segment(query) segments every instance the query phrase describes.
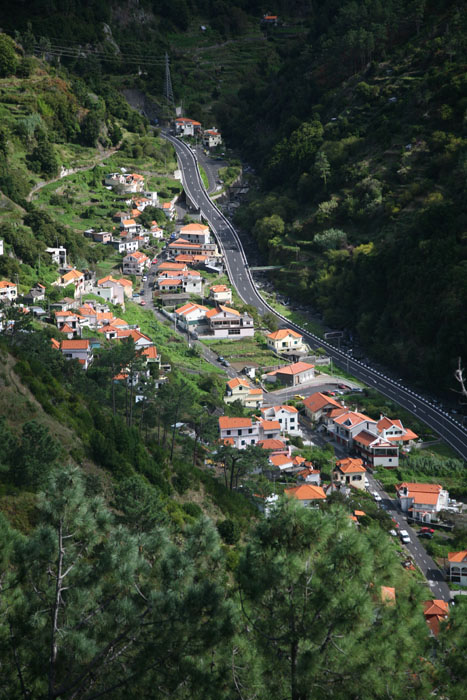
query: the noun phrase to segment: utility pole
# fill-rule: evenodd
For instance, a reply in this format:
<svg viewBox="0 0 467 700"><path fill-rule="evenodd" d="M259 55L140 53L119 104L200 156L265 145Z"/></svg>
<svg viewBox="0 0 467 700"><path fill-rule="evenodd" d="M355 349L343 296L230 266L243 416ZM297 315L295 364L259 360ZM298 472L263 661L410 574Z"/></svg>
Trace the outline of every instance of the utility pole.
<svg viewBox="0 0 467 700"><path fill-rule="evenodd" d="M164 91L164 95L168 108L174 110L174 98L171 78L169 61L169 57L167 51L165 54L165 72Z"/></svg>

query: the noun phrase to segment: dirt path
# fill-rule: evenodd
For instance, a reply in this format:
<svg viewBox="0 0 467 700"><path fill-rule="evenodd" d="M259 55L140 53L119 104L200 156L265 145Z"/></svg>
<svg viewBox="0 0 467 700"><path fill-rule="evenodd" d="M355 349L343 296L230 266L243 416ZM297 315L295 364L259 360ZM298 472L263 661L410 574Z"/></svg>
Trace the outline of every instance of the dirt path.
<svg viewBox="0 0 467 700"><path fill-rule="evenodd" d="M120 148L121 142L114 147L104 152L98 157L93 160L91 164L75 168L66 169L62 168L60 175L47 181L41 181L34 186L26 197L26 201L31 201L35 193L47 185L58 181L70 175L92 169L97 164L114 154Z"/></svg>

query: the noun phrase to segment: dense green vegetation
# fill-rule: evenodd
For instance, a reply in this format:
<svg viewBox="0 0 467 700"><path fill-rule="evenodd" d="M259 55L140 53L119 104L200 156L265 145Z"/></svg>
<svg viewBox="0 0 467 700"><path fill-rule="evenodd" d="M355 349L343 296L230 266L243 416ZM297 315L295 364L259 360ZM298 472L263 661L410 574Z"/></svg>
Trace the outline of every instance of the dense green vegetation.
<svg viewBox="0 0 467 700"><path fill-rule="evenodd" d="M437 640L428 637L421 601L432 596L419 577L400 567L400 545L388 539L391 520L364 492L346 500L336 493L314 511L285 500L265 519L254 504L272 490L262 473L267 457L256 447L240 452L218 444L217 416L225 381L171 330L134 303L119 314L151 337L171 371L158 388L159 369L138 376L144 362L132 343L102 343L88 372L50 347L55 328L7 308L5 317L16 321L0 337L0 698L159 698L335 700L442 697L464 700L467 606L459 601ZM64 244L74 265L112 271L119 259L81 235L91 225L109 227L118 199L102 187L100 166L138 168L165 200L180 190L170 176L174 154L122 96L122 88L137 88L155 96L162 114L163 50L170 51L175 93L191 116L216 125L258 170L257 188L238 221L254 235L266 258L286 265L278 279L286 291L321 310L327 323L352 330L377 354L419 378L447 387L456 355L466 356L465 330L458 322L465 307L465 17L454 3L342 2L327 0L310 10L306 3L274 3L280 24L268 27L259 22L265 8L256 2L212 0L44 2L27 1L0 9L0 66L0 234L8 253L0 258L0 276L18 281L22 293L38 280L46 284L49 301L63 294L50 286L58 272L43 254L46 246ZM384 472L385 482L404 479L444 480L454 496L465 497L466 483L460 463L414 454L395 472ZM214 348L234 360L235 351L267 363L269 355L255 343L231 346L230 356L222 343ZM333 462L333 449L305 448L301 452L327 475ZM372 416L395 408L369 392L352 398ZM31 203L31 188L56 177L62 168L90 168L43 188ZM448 544L438 535L430 544L433 556L445 556ZM397 604L386 604L380 586L394 586ZM465 530L454 531L448 546L464 547ZM226 183L236 177L238 164L233 161L222 175ZM367 513L357 525L349 519L355 507ZM403 422L421 434L425 429L402 415Z"/></svg>

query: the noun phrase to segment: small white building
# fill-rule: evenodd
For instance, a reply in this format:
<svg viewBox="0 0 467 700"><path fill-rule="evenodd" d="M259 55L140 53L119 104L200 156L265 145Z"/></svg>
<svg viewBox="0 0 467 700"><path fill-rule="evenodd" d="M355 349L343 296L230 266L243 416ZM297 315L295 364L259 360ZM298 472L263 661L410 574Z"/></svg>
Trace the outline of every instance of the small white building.
<svg viewBox="0 0 467 700"><path fill-rule="evenodd" d="M415 520L428 523L437 519L437 513L441 510L447 508L449 503L449 493L439 484L404 482L395 487L398 497L400 507L403 512L407 513Z"/></svg>
<svg viewBox="0 0 467 700"><path fill-rule="evenodd" d="M232 290L228 286L223 284L214 285L210 288L209 293L209 297L214 303L219 304L232 304Z"/></svg>
<svg viewBox="0 0 467 700"><path fill-rule="evenodd" d="M0 280L0 302L7 300L12 301L17 298L17 285L13 283L6 280Z"/></svg>
<svg viewBox="0 0 467 700"><path fill-rule="evenodd" d="M267 343L268 347L277 354L299 354L306 351L306 347L303 341L303 336L294 330L286 328L288 329L280 329L267 335Z"/></svg>
<svg viewBox="0 0 467 700"><path fill-rule="evenodd" d="M143 275L145 270L150 266L150 260L148 256L139 251L135 251L130 253L123 258L123 270L124 274Z"/></svg>
<svg viewBox="0 0 467 700"><path fill-rule="evenodd" d="M62 247L47 247L46 252L50 254L52 262L60 267L65 267L67 264L67 253L66 248Z"/></svg>
<svg viewBox="0 0 467 700"><path fill-rule="evenodd" d="M467 550L448 553L449 569L449 580L453 583L458 584L463 586L467 586Z"/></svg>
<svg viewBox="0 0 467 700"><path fill-rule="evenodd" d="M215 337L224 338L233 338L254 337L254 325L253 318L246 313L241 314L238 310L219 305L218 309L211 309L206 315L208 321L211 334Z"/></svg>
<svg viewBox="0 0 467 700"><path fill-rule="evenodd" d="M225 444L229 444L239 449L244 449L249 445L258 443L259 437L259 423L254 421L250 418L242 418L222 416L219 418L220 440Z"/></svg>
<svg viewBox="0 0 467 700"><path fill-rule="evenodd" d="M298 418L299 414L298 410L294 406L282 405L277 405L275 406L271 406L261 409L261 413L264 419L278 421L282 433L297 434L301 432L299 428Z"/></svg>
<svg viewBox="0 0 467 700"><path fill-rule="evenodd" d="M222 143L222 138L220 132L213 127L213 129L205 130L203 134L203 145L207 148L214 148Z"/></svg>
<svg viewBox="0 0 467 700"><path fill-rule="evenodd" d="M196 222L185 225L181 228L178 237L189 243L202 244L206 244L210 243L210 230L208 226Z"/></svg>

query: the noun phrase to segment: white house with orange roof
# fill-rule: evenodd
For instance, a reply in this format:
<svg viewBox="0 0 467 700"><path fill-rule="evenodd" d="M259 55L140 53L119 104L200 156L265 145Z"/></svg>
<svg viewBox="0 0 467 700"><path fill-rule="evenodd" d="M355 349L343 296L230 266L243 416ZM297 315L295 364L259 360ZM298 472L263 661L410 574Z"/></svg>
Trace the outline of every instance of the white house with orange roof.
<svg viewBox="0 0 467 700"><path fill-rule="evenodd" d="M145 360L148 365L156 364L160 367L161 363L161 359L158 354L156 346L152 345L153 346L148 346L143 348L141 355Z"/></svg>
<svg viewBox="0 0 467 700"><path fill-rule="evenodd" d="M203 291L204 281L199 271L193 270L172 271L167 270L158 273L155 285L161 293L171 293L179 291L183 291L184 293L202 295Z"/></svg>
<svg viewBox="0 0 467 700"><path fill-rule="evenodd" d="M219 255L216 243L193 243L181 238L179 238L168 244L168 251L172 256L183 255L206 255L210 259L216 260L219 256Z"/></svg>
<svg viewBox="0 0 467 700"><path fill-rule="evenodd" d="M104 182L105 186L119 189L125 193L135 193L144 191L144 176L136 173L114 172L105 175Z"/></svg>
<svg viewBox="0 0 467 700"><path fill-rule="evenodd" d="M322 487L306 483L295 487L284 490L284 494L289 497L298 500L304 507L318 507L320 502L325 501L326 495Z"/></svg>
<svg viewBox="0 0 467 700"><path fill-rule="evenodd" d="M266 338L268 347L277 354L300 354L307 351L307 346L304 344L302 335L295 331L287 328L288 329L280 329L267 335Z"/></svg>
<svg viewBox="0 0 467 700"><path fill-rule="evenodd" d="M290 365L284 366L270 372L265 375L264 376L265 381L273 382L278 381L287 386L296 386L307 383L314 379L314 366L315 365L303 362L297 362Z"/></svg>
<svg viewBox="0 0 467 700"><path fill-rule="evenodd" d="M7 280L0 280L0 302L7 301L13 301L18 297L17 290L17 285Z"/></svg>
<svg viewBox="0 0 467 700"><path fill-rule="evenodd" d="M449 579L451 583L455 583L463 586L467 586L467 549L462 551L452 552L448 552L449 572Z"/></svg>
<svg viewBox="0 0 467 700"><path fill-rule="evenodd" d="M194 222L186 225L181 228L178 236L189 243L200 244L208 244L211 240L209 227L198 222Z"/></svg>
<svg viewBox="0 0 467 700"><path fill-rule="evenodd" d="M186 263L165 261L167 262L160 263L157 268L157 272L158 274L164 271L185 271L189 269Z"/></svg>
<svg viewBox="0 0 467 700"><path fill-rule="evenodd" d="M91 345L89 339L69 339L59 342L52 338L52 346L60 350L66 359L77 359L81 366L86 370L92 362L93 356Z"/></svg>
<svg viewBox="0 0 467 700"><path fill-rule="evenodd" d="M110 289L113 291L113 295L116 300L114 303L121 304L123 307L125 298L131 299L133 291L133 282L124 278L115 279L111 274L98 280L97 287L105 289Z"/></svg>
<svg viewBox="0 0 467 700"><path fill-rule="evenodd" d="M251 387L245 379L241 378L233 378L226 383L226 393L224 397L224 402L229 404L237 400L239 400L245 407L253 409L258 408L262 405L263 393L261 389Z"/></svg>
<svg viewBox="0 0 467 700"><path fill-rule="evenodd" d="M242 418L222 416L219 419L220 441L227 444L230 444L238 449L244 449L249 445L258 443L259 437L259 422L254 421L250 418Z"/></svg>
<svg viewBox="0 0 467 700"><path fill-rule="evenodd" d="M262 449L270 451L271 454L283 454L290 458L291 454L290 447L285 443L283 439L275 438L277 439L264 439L258 441L258 445L262 447Z"/></svg>
<svg viewBox="0 0 467 700"><path fill-rule="evenodd" d="M350 450L353 446L353 440L355 436L363 431L370 433L377 437L376 421L365 415L358 412L348 410L333 419L333 424L327 427L332 432L337 443L343 445Z"/></svg>
<svg viewBox="0 0 467 700"><path fill-rule="evenodd" d="M165 202L160 205L159 207L165 214L169 220L173 220L175 217L175 206L173 202L169 201L170 202Z"/></svg>
<svg viewBox="0 0 467 700"><path fill-rule="evenodd" d="M333 398L319 392L315 392L303 401L306 416L313 422L316 423L323 422L325 418L330 412L333 409L338 408L342 408L341 404Z"/></svg>
<svg viewBox="0 0 467 700"><path fill-rule="evenodd" d="M288 452L287 454L281 453L272 453L268 459L269 463L274 470L283 473L292 472L294 469L294 465L292 456Z"/></svg>
<svg viewBox="0 0 467 700"><path fill-rule="evenodd" d="M395 468L399 466L399 449L397 445L390 442L382 436L364 430L353 436L353 447L355 451L362 459L365 464L373 468L378 467Z"/></svg>
<svg viewBox="0 0 467 700"><path fill-rule="evenodd" d="M156 239L160 239L164 238L164 232L162 228L158 225L156 221L153 221L149 230L149 232L152 238Z"/></svg>
<svg viewBox="0 0 467 700"><path fill-rule="evenodd" d="M210 332L214 337L221 338L228 338L237 339L247 337L253 337L254 333L254 323L253 318L246 313L241 314L238 310L220 305L220 306L207 312L206 316L209 326Z"/></svg>
<svg viewBox="0 0 467 700"><path fill-rule="evenodd" d="M406 447L410 448L418 438L418 435L411 430L404 427L402 423L398 418L394 420L382 415L381 415L377 425L378 434L390 442L398 445L401 447Z"/></svg>
<svg viewBox="0 0 467 700"><path fill-rule="evenodd" d="M142 230L142 225L136 222L134 218L130 217L122 220L120 226L121 231L127 234L132 235L136 235Z"/></svg>
<svg viewBox="0 0 467 700"><path fill-rule="evenodd" d="M222 139L221 134L218 130L213 127L213 128L203 131L203 145L207 148L212 148L216 147L222 143Z"/></svg>
<svg viewBox="0 0 467 700"><path fill-rule="evenodd" d="M299 426L298 418L299 414L298 410L294 406L282 405L277 405L266 407L261 409L261 413L264 419L279 421L281 428L282 433L297 434L301 433Z"/></svg>
<svg viewBox="0 0 467 700"><path fill-rule="evenodd" d="M302 469L296 473L297 481L299 483L306 483L313 484L317 486L321 486L321 473L319 469L314 468L311 462L305 462Z"/></svg>
<svg viewBox="0 0 467 700"><path fill-rule="evenodd" d="M189 118L183 117L179 117L174 120L174 126L176 134L187 136L193 136L201 131L201 126L202 126L200 122Z"/></svg>
<svg viewBox="0 0 467 700"><path fill-rule="evenodd" d="M226 284L220 284L211 286L209 290L209 299L218 304L232 304L232 290Z"/></svg>
<svg viewBox="0 0 467 700"><path fill-rule="evenodd" d="M143 253L139 251L134 252L130 253L123 258L123 272L126 274L143 275L145 271L150 265L150 258Z"/></svg>
<svg viewBox="0 0 467 700"><path fill-rule="evenodd" d="M85 278L84 273L75 269L72 269L59 277L56 281L52 283L54 286L65 287L72 284L75 288L75 292L74 294L75 298L79 297L84 291L85 283Z"/></svg>
<svg viewBox="0 0 467 700"><path fill-rule="evenodd" d="M279 422L275 420L271 420L259 419L259 434L261 440L271 440L280 439L281 435L281 427Z"/></svg>
<svg viewBox="0 0 467 700"><path fill-rule="evenodd" d="M185 331L193 330L198 326L205 321L209 309L205 306L190 302L189 302L175 310L174 314L175 314L176 321Z"/></svg>
<svg viewBox="0 0 467 700"><path fill-rule="evenodd" d="M429 523L433 520L437 520L436 514L441 510L447 508L449 503L449 493L439 484L404 482L395 486L401 510L416 520Z"/></svg>
<svg viewBox="0 0 467 700"><path fill-rule="evenodd" d="M424 610L424 616L432 636L436 637L439 633L441 623L449 617L449 603L441 599L434 599L423 602Z"/></svg>
<svg viewBox="0 0 467 700"><path fill-rule="evenodd" d="M361 459L357 459L348 457L337 461L333 471L333 479L336 484L354 487L361 490L365 489L365 480L366 470Z"/></svg>

